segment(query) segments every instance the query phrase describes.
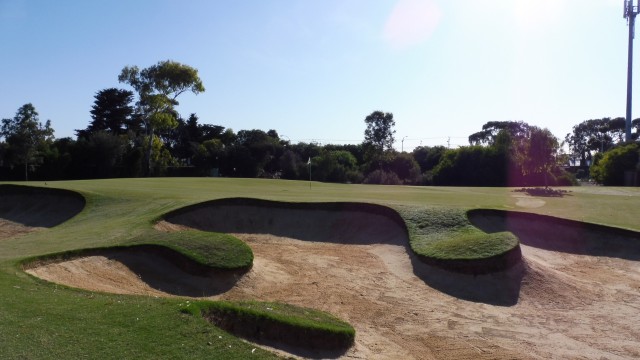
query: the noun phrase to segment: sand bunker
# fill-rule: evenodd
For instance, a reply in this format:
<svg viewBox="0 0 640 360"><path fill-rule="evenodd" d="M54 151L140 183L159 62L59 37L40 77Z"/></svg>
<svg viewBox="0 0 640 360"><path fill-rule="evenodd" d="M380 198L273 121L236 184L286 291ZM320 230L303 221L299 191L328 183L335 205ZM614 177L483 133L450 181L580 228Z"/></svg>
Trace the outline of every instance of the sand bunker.
<svg viewBox="0 0 640 360"><path fill-rule="evenodd" d="M85 207L85 200L81 195L67 190L21 186L9 185L0 185L0 240L32 231L38 228L48 228L61 224L78 214Z"/></svg>
<svg viewBox="0 0 640 360"><path fill-rule="evenodd" d="M475 214L473 222L490 231L502 229L508 224L522 235L527 235L526 221L536 228L545 227L547 232L524 238L522 248L524 263L507 273L477 276L446 273L415 261L406 246L406 232L395 220L373 210L327 214L328 209L307 211L278 208L238 206L227 203L222 211L211 206L198 206L172 214L168 219L199 228L209 228L217 217L225 217L219 224L237 230L239 225L247 226L247 231L234 234L250 244L255 256L253 268L230 289L208 296L214 299L280 301L330 312L351 323L356 329L356 344L345 354L344 358L390 359L423 359L596 358L619 359L640 357L640 270L636 258L640 252L632 232L615 233L617 244L627 244L622 252L607 250L599 236L591 236L589 247L554 248L547 244L561 241L580 229L570 227L579 223L558 221L540 216L519 222L505 221L505 214ZM97 254L54 265L68 268L58 271L62 276L49 280L76 286L69 280L80 274L86 278L86 289L114 292L100 287L102 282L117 287L122 282L119 293L171 296L172 292L150 284L144 275L121 259ZM502 298L501 288L510 281L517 295L511 306L496 306L490 301L467 301L465 296L451 296L432 285L435 278L450 293L481 290L489 300ZM151 255L143 267L160 273L177 271ZM349 224L357 228L373 227L364 236L353 234ZM98 280L92 280L85 273L106 273ZM316 241L318 232L328 237L327 241ZM290 224L294 230L279 230L278 226ZM267 229L277 234L271 235L256 233ZM343 230L349 235L333 234ZM536 239L546 233L547 239ZM554 239L550 234L562 234ZM258 214L266 218L252 218ZM370 216L376 221L366 222Z"/></svg>
<svg viewBox="0 0 640 360"><path fill-rule="evenodd" d="M206 231L226 233L244 233L267 234L304 240L349 244L368 244L379 243L408 245L408 237L406 227L403 220L395 211L382 206L371 204L339 203L285 203L252 199L235 198L211 201L180 209L166 215L165 220L170 223Z"/></svg>
<svg viewBox="0 0 640 360"><path fill-rule="evenodd" d="M64 261L48 261L44 263L27 265L26 272L46 280L88 290L121 294L131 294L157 296L174 296L207 297L223 293L232 288L245 271L211 270L168 248L150 245L140 245L128 247L90 250Z"/></svg>

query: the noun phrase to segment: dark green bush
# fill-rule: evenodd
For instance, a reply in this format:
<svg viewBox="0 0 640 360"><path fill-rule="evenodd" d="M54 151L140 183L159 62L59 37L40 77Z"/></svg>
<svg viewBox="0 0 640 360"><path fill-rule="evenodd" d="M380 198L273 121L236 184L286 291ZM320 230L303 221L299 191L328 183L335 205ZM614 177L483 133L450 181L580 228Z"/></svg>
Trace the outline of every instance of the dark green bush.
<svg viewBox="0 0 640 360"><path fill-rule="evenodd" d="M593 179L600 184L611 186L621 186L625 185L625 172L630 171L638 171L638 164L640 156L640 145L636 143L631 143L614 148L604 153L601 158L597 158L590 170Z"/></svg>

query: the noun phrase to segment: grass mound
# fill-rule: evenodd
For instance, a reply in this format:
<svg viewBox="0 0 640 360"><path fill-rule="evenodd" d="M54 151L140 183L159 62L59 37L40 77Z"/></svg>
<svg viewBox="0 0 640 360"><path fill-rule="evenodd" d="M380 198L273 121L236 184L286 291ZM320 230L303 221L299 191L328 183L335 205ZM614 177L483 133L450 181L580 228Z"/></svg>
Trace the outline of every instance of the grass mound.
<svg viewBox="0 0 640 360"><path fill-rule="evenodd" d="M152 253L162 256L183 270L195 274L204 274L214 270L247 270L252 266L253 254L249 246L240 240L230 235L204 232L193 230L187 230L178 232L169 233L153 232L133 239L127 244L104 247L84 249L78 249L28 258L22 261L22 265L26 268L54 262L60 262L76 258L112 252L125 252Z"/></svg>
<svg viewBox="0 0 640 360"><path fill-rule="evenodd" d="M428 209L412 207L400 209L400 213L407 223L411 247L421 261L448 270L457 272L479 274L503 271L520 262L521 256L518 237L509 232L485 233L470 223L465 210L455 209L440 209L434 208Z"/></svg>
<svg viewBox="0 0 640 360"><path fill-rule="evenodd" d="M328 352L343 352L353 344L355 336L355 331L351 325L325 312L282 303L247 301L237 302L220 301L216 302L197 302L194 307L200 310L204 317L217 326L235 335L272 346L284 348L293 353L302 353L306 350Z"/></svg>
<svg viewBox="0 0 640 360"><path fill-rule="evenodd" d="M253 261L253 254L250 247L245 243L239 239L227 234L207 232L196 230L182 230L174 232L159 232L155 231L144 235L139 236L131 240L131 245L160 245L174 250L184 255L194 261L208 267L219 269L237 269L250 268Z"/></svg>

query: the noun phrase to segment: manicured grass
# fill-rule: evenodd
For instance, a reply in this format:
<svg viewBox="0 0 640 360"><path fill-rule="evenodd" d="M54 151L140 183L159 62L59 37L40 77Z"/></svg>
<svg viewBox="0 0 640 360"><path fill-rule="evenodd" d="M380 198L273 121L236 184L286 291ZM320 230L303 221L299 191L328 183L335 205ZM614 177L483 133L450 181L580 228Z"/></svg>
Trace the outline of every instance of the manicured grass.
<svg viewBox="0 0 640 360"><path fill-rule="evenodd" d="M418 254L437 259L456 259L471 260L487 258L506 253L518 245L518 239L512 234L508 232L500 232L502 233L484 234L473 233L473 234L462 233L455 234L451 237L431 244L417 250Z"/></svg>
<svg viewBox="0 0 640 360"><path fill-rule="evenodd" d="M418 249L422 240L426 243L466 234L470 228L462 221L465 210L479 208L525 211L631 229L640 230L639 214L640 188L571 188L571 194L561 198L543 198L545 205L538 208L519 208L511 188L444 188L323 184L293 181L248 179L123 179L84 181L49 182L47 186L69 189L80 193L88 199L85 209L74 218L56 227L0 241L0 354L7 359L84 358L104 359L143 358L218 358L222 359L273 358L272 354L258 349L251 353L254 347L214 327L203 318L186 315L180 312L185 299L175 299L99 294L58 286L29 276L20 270L18 263L23 258L70 250L131 244L151 238L168 245L171 241L152 228L153 222L169 211L207 200L232 197L247 197L283 201L306 202L330 202L343 201L376 203L397 209L417 233L414 246ZM31 182L32 186L46 186L41 182ZM187 252L200 252L196 249L182 249ZM417 212L413 221L411 211Z"/></svg>
<svg viewBox="0 0 640 360"><path fill-rule="evenodd" d="M122 245L93 248L78 249L24 258L20 263L24 266L30 267L34 264L64 261L83 256L102 253L109 250L118 250L125 251L129 248L133 251L144 248L148 251L161 251L170 255L171 250L182 255L194 263L205 268L224 270L247 270L252 266L253 254L249 246L240 240L230 235L192 230L184 230L170 233L151 231L145 235L141 235L129 241Z"/></svg>
<svg viewBox="0 0 640 360"><path fill-rule="evenodd" d="M253 260L253 254L250 247L242 241L230 235L217 233L206 232L195 230L180 230L182 231L170 232L151 231L130 240L130 244L141 245L159 245L167 247L181 253L196 262L209 267L217 269L239 269L251 267Z"/></svg>
<svg viewBox="0 0 640 360"><path fill-rule="evenodd" d="M402 207L398 209L405 222L409 231L411 247L418 255L440 260L458 259L469 260L482 259L506 253L518 245L518 239L511 233L498 233L486 234L472 225L467 218L465 211L458 209L446 209L411 207Z"/></svg>

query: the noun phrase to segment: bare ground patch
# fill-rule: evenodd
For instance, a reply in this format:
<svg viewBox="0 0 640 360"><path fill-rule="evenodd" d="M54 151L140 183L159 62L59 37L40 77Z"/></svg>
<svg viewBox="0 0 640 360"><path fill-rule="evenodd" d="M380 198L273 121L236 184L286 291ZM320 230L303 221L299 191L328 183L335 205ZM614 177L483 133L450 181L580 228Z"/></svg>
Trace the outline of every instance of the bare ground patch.
<svg viewBox="0 0 640 360"><path fill-rule="evenodd" d="M0 240L20 235L35 231L39 229L37 228L27 226L14 222L0 218Z"/></svg>

